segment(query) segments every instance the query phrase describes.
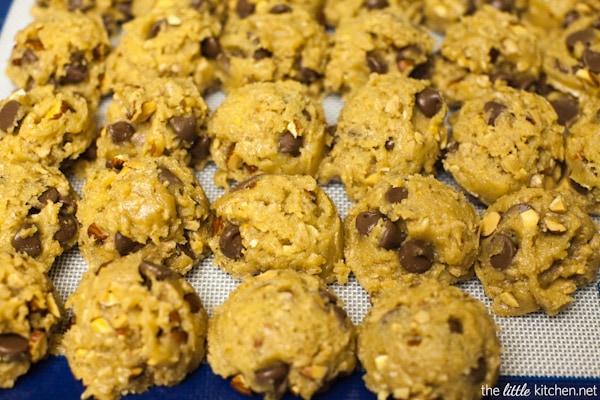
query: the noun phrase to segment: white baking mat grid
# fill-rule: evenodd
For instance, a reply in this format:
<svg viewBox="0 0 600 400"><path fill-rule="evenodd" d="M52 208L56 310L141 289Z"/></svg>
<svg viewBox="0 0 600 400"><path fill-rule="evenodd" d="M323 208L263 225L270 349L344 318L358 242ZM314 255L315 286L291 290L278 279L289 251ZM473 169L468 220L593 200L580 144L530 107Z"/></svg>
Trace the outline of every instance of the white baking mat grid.
<svg viewBox="0 0 600 400"><path fill-rule="evenodd" d="M493 317L501 330L500 339L504 349L500 373L507 376L589 377L600 378L600 279L575 293L575 301L570 307L556 316L551 317L539 312L520 317ZM211 255L185 276L197 291L211 315L213 308L224 301L239 282L213 265ZM50 272L50 276L63 301L74 291L82 274L88 268L76 247L59 257ZM29 12L34 0L15 0L10 10L0 37L0 68L5 69L13 44L14 35L32 20ZM358 325L370 306L368 296L352 275L349 283L342 286L335 284L330 286L342 299L353 322ZM196 173L197 177L211 202L218 198L224 191L214 185L213 177L216 167L210 162L205 169ZM350 204L341 184L330 184L323 187L337 206L341 218L345 217ZM475 279L458 285L490 307L490 301L484 294L480 283ZM329 124L334 123L342 103L338 98L328 97L323 102ZM0 77L0 99L6 97L16 88L2 73ZM213 111L225 95L217 93L205 99ZM448 184L457 187L449 175L442 173L437 177ZM80 192L82 182L73 180L74 187Z"/></svg>

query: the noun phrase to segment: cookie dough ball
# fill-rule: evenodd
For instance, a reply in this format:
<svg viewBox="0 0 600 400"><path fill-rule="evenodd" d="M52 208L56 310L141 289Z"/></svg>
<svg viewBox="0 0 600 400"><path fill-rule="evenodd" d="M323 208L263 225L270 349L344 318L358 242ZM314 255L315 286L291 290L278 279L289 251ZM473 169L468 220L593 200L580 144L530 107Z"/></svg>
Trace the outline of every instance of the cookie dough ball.
<svg viewBox="0 0 600 400"><path fill-rule="evenodd" d="M153 386L172 386L182 381L186 375L198 367L205 354L205 343L208 321L208 316L198 295L184 278L165 265L151 262L143 258L142 253L136 253L105 264L98 269L92 268L85 272L77 288L67 301L67 305L73 308L73 322L65 334L63 340L65 355L74 376L83 382L86 388L81 398L114 399L129 393L141 393Z"/></svg>
<svg viewBox="0 0 600 400"><path fill-rule="evenodd" d="M191 8L172 8L158 8L148 14L135 18L123 26L124 31L118 43L107 59L106 64L106 76L102 83L102 91L106 94L114 90L117 83L134 84L163 77L178 78L191 77L201 93L216 86L216 59L220 52L218 37L221 31L221 23L214 17L204 13L200 13Z"/></svg>
<svg viewBox="0 0 600 400"><path fill-rule="evenodd" d="M74 245L77 241L78 223L75 215L77 207L78 196L63 173L55 167L47 167L37 163L2 161L0 165L0 218L3 227L0 231L0 248L28 255L45 266L45 272L51 268L55 258Z"/></svg>
<svg viewBox="0 0 600 400"><path fill-rule="evenodd" d="M216 185L228 188L230 181L242 181L254 175L266 172L305 175L315 175L326 150L326 121L323 107L319 101L309 95L308 89L302 84L292 81L253 83L231 91L221 104L217 107L208 124L208 134L212 141L210 148L211 155L218 168L214 178Z"/></svg>
<svg viewBox="0 0 600 400"><path fill-rule="evenodd" d="M535 188L524 188L519 191L500 198L485 211L482 218L482 235L480 253L475 266L476 273L483 285L485 293L493 300L492 311L501 316L517 316L541 310L550 315L556 314L573 302L572 294L579 288L594 281L600 260L600 238L597 225L586 212L576 205L568 193L548 191Z"/></svg>
<svg viewBox="0 0 600 400"><path fill-rule="evenodd" d="M436 399L458 400L481 399L481 387L493 386L497 379L500 361L500 347L496 325L483 303L457 288L431 281L405 290L387 292L385 296L377 299L358 328L358 357L366 371L364 378L367 388L376 394L380 400L392 396L397 399Z"/></svg>
<svg viewBox="0 0 600 400"><path fill-rule="evenodd" d="M98 105L100 94L99 89L105 70L106 59L111 47L107 32L99 20L84 14L58 10L48 10L26 26L16 34L6 70L6 75L20 88L29 89L35 86L53 85L80 93L93 105Z"/></svg>
<svg viewBox="0 0 600 400"><path fill-rule="evenodd" d="M404 178L388 178L371 189L363 199L350 208L344 222L345 245L344 252L346 264L352 271L363 288L370 294L378 294L385 288L399 284L412 286L426 280L438 280L449 285L473 277L473 264L478 255L480 219L477 212L461 193L432 177L415 175Z"/></svg>
<svg viewBox="0 0 600 400"><path fill-rule="evenodd" d="M73 91L57 90L51 85L37 86L28 91L19 89L0 102L0 152L5 159L36 162L55 167L61 167L62 163L74 160L90 146L96 136L94 119L95 111L81 95Z"/></svg>
<svg viewBox="0 0 600 400"><path fill-rule="evenodd" d="M113 99L106 112L106 124L102 129L96 143L97 149L96 154L101 163L112 160L116 156L129 158L139 156L157 157L163 155L168 155L177 159L186 165L192 165L200 169L206 164L209 154L210 142L206 134L206 126L210 110L191 78L158 78L138 84L117 84L114 91Z"/></svg>
<svg viewBox="0 0 600 400"><path fill-rule="evenodd" d="M394 13L401 15L413 23L418 24L422 22L423 14L423 0L325 0L325 5L324 12L326 23L330 26L336 27L340 25L341 21L355 17L360 14L372 12L376 12L383 9L390 10Z"/></svg>
<svg viewBox="0 0 600 400"><path fill-rule="evenodd" d="M589 96L596 97L600 94L600 30L597 26L598 22L598 13L592 16L579 18L574 21L553 35L548 35L545 45L543 68L548 83L559 90L573 95L580 98Z"/></svg>
<svg viewBox="0 0 600 400"><path fill-rule="evenodd" d="M538 80L542 66L542 54L536 31L519 21L517 16L499 10L486 4L473 14L464 17L447 29L440 48L441 57L436 58L432 82L444 93L449 104L456 105L462 104L466 100L476 98L493 86L493 82L502 81L513 87L522 88L529 88Z"/></svg>
<svg viewBox="0 0 600 400"><path fill-rule="evenodd" d="M221 64L221 81L226 92L252 82L271 82L281 80L293 80L298 81L310 88L312 95L320 94L322 87L322 79L327 61L328 39L324 26L320 24L306 11L298 6L284 5L277 5L267 11L254 13L241 20L234 19L227 22L220 38L222 51Z"/></svg>
<svg viewBox="0 0 600 400"><path fill-rule="evenodd" d="M233 291L225 302L215 308L208 330L208 361L214 373L226 378L232 377L232 387L245 394L253 392L263 394L265 399L278 399L288 391L307 400L316 393L325 389L337 376L350 374L356 366L355 345L355 330L343 307L341 300L318 278L288 270L269 271L245 281Z"/></svg>
<svg viewBox="0 0 600 400"><path fill-rule="evenodd" d="M486 93L478 98L465 102L452 124L453 141L443 162L444 167L462 188L488 205L503 195L513 192L525 186L540 187L553 187L559 179L561 171L559 164L564 158L563 127L558 124L556 113L548 101L539 95L507 87L498 87L495 91Z"/></svg>
<svg viewBox="0 0 600 400"><path fill-rule="evenodd" d="M0 302L2 306L0 310L0 388L12 388L16 379L27 372L31 364L38 362L48 354L50 338L64 315L61 302L51 281L44 272L46 266L25 255L0 251Z"/></svg>
<svg viewBox="0 0 600 400"><path fill-rule="evenodd" d="M239 20L244 19L256 13L280 12L284 11L286 7L299 8L307 11L312 18L320 22L323 20L323 9L325 0L237 0L226 0L227 8L227 16L228 20Z"/></svg>
<svg viewBox="0 0 600 400"><path fill-rule="evenodd" d="M206 243L209 233L209 202L202 187L196 179L192 170L171 157L154 158L136 158L110 168L98 168L89 175L83 187L83 194L77 214L81 227L79 238L79 247L85 260L93 267L131 253L141 253L145 259L168 266L183 275L208 254Z"/></svg>
<svg viewBox="0 0 600 400"><path fill-rule="evenodd" d="M546 30L550 32L562 28L581 16L589 16L593 14L597 15L600 8L600 0L528 0L528 6L522 16L523 20L542 29Z"/></svg>
<svg viewBox="0 0 600 400"><path fill-rule="evenodd" d="M325 79L325 89L330 92L339 93L346 97L356 91L367 83L371 74L379 74L398 73L415 78L425 78L428 72L430 56L433 52L434 40L427 31L418 26L413 24L399 14L386 9L361 14L353 18L345 19L338 27L333 35L329 61L327 67Z"/></svg>
<svg viewBox="0 0 600 400"><path fill-rule="evenodd" d="M429 82L403 77L397 74L388 74L384 75L372 74L365 86L345 102L340 112L330 151L319 167L318 177L321 183L328 183L333 180L341 180L350 199L357 200L362 199L369 189L388 175L405 175L418 173L431 174L435 171L435 164L447 142L447 129L444 122L448 109L441 94L430 86Z"/></svg>
<svg viewBox="0 0 600 400"><path fill-rule="evenodd" d="M329 283L336 280L342 284L346 282L349 272L341 260L343 248L343 233L341 220L333 202L312 177L275 174L262 174L240 184L233 190L223 195L212 204L215 216L209 243L214 255L214 263L237 278L245 278L270 269L294 269L313 275L318 275Z"/></svg>

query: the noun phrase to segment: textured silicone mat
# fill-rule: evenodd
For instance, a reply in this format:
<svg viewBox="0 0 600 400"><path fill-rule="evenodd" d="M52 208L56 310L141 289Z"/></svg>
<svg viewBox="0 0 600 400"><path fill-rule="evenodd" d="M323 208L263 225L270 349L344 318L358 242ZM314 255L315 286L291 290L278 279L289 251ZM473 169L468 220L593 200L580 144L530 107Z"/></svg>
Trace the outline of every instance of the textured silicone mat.
<svg viewBox="0 0 600 400"><path fill-rule="evenodd" d="M504 349L499 383L493 388L482 388L482 394L489 399L517 398L544 399L554 398L567 399L600 398L600 280L577 292L574 304L558 316L549 317L542 313L535 313L522 317L505 318L493 316L501 330L500 338ZM64 357L52 357L32 367L27 375L19 379L14 389L0 391L0 399L78 399L84 387L74 379ZM142 395L128 396L128 398L153 399L171 398L178 399L226 399L247 398L232 391L227 382L211 373L209 366L205 363L179 386L171 388L154 388ZM210 314L213 308L225 300L229 292L239 283L212 264L211 257L186 275L186 279L196 288ZM10 0L0 0L0 19L4 24L0 38L0 65L3 71L13 45L14 35L32 20L28 12L34 0L15 0L9 10ZM83 271L87 268L77 249L72 249L57 260L50 275L63 300L75 289ZM343 300L354 323L359 323L369 308L368 297L353 278L346 286L331 285ZM376 397L364 389L360 370L338 382L327 392L316 397L323 399L367 399ZM214 202L223 192L213 184L214 165L210 164L206 169L196 174L210 200ZM340 215L343 219L350 204L341 185L323 186L338 207ZM323 101L329 123L334 123L342 103L336 98L328 98ZM474 280L461 284L462 288L489 305L479 282ZM0 99L8 96L16 87L1 73L0 80ZM205 99L213 111L224 97L218 93ZM455 185L449 176L442 174L438 178L451 185ZM72 180L76 189L80 190L82 182Z"/></svg>

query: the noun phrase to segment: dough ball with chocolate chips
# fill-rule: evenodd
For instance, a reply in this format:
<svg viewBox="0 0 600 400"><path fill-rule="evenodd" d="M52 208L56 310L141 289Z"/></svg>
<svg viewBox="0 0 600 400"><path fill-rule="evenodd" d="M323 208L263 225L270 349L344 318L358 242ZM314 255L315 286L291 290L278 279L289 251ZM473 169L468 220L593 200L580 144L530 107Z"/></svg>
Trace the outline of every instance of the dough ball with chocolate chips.
<svg viewBox="0 0 600 400"><path fill-rule="evenodd" d="M447 137L447 129L444 122L448 109L440 92L431 87L428 82L404 77L397 74L388 74L384 75L372 74L368 83L345 102L339 116L331 145L331 149L319 167L318 181L325 184L337 180L341 180L350 199L357 200L363 198L368 190L387 175L432 174L442 149L446 147Z"/></svg>
<svg viewBox="0 0 600 400"><path fill-rule="evenodd" d="M347 281L349 271L342 262L343 240L342 224L334 203L312 177L308 176L275 174L263 174L252 178L242 183L212 203L215 217L212 227L212 236L208 242L214 254L214 263L236 278L245 278L270 269L292 269L319 276L329 283L336 281L343 284Z"/></svg>
<svg viewBox="0 0 600 400"><path fill-rule="evenodd" d="M471 15L466 16L448 28L440 46L439 56L435 60L431 81L443 92L448 103L454 106L461 105L464 101L477 98L490 89L495 81L500 81L512 87L523 89L534 89L542 68L542 49L537 31L521 22L516 15L501 11L489 5L485 5Z"/></svg>
<svg viewBox="0 0 600 400"><path fill-rule="evenodd" d="M27 372L32 364L37 362L46 357L50 349L51 337L64 315L62 304L51 281L45 273L46 266L25 255L0 251L0 319L0 388L4 389L13 387L16 379Z"/></svg>
<svg viewBox="0 0 600 400"><path fill-rule="evenodd" d="M234 389L245 394L260 393L268 400L280 399L287 391L308 400L316 393L325 390L338 376L349 375L354 369L356 364L355 345L355 328L345 312L343 303L319 278L289 270L276 271L272 270L246 280L233 291L225 302L215 308L208 330L208 361L214 373L225 378L232 377L231 384Z"/></svg>
<svg viewBox="0 0 600 400"><path fill-rule="evenodd" d="M342 21L355 17L358 15L385 9L390 11L403 17L415 24L421 23L423 18L423 0L325 0L325 6L323 11L327 25L333 27L338 27Z"/></svg>
<svg viewBox="0 0 600 400"><path fill-rule="evenodd" d="M0 151L5 159L36 162L55 167L60 167L78 158L90 145L96 137L96 129L94 121L96 111L79 93L65 89L56 89L50 85L34 87L28 91L21 89L14 91L5 99L0 102Z"/></svg>
<svg viewBox="0 0 600 400"><path fill-rule="evenodd" d="M77 216L81 226L79 237L79 247L86 262L93 267L131 253L141 253L145 259L168 266L183 275L208 254L207 242L210 227L209 216L209 202L202 187L195 177L192 169L184 166L174 158L163 156L150 158L135 158L121 163L118 158L114 158L112 167L96 168L88 176L82 190L82 198Z"/></svg>
<svg viewBox="0 0 600 400"><path fill-rule="evenodd" d="M323 15L323 9L325 0L287 0L283 1L279 0L226 0L222 2L227 4L227 20L233 21L245 19L254 14L259 14L271 12L283 12L288 8L298 8L307 11L312 18L322 23Z"/></svg>
<svg viewBox="0 0 600 400"><path fill-rule="evenodd" d="M600 0L527 0L528 4L522 15L522 20L544 30L548 33L554 32L563 28L578 18L585 16L597 15L600 9Z"/></svg>
<svg viewBox="0 0 600 400"><path fill-rule="evenodd" d="M100 85L105 69L106 58L111 48L107 33L100 20L81 13L74 13L63 10L52 9L42 14L15 35L14 43L5 74L20 88L29 89L35 86L54 85L58 87L67 88L82 95L95 107L100 99Z"/></svg>
<svg viewBox="0 0 600 400"><path fill-rule="evenodd" d="M451 120L453 140L443 162L444 167L462 188L488 205L503 195L516 191L522 187L554 187L560 178L561 170L560 163L564 160L563 128L557 121L557 115L550 103L540 95L504 86L497 86L496 90L482 94L479 98L467 101Z"/></svg>
<svg viewBox="0 0 600 400"><path fill-rule="evenodd" d="M319 101L309 95L308 91L301 83L291 81L253 83L231 91L221 104L215 110L208 123L208 134L212 141L210 148L211 155L218 168L214 178L216 185L228 188L230 181L240 182L254 175L262 173L277 173L307 175L315 175L326 150L326 121L323 107Z"/></svg>
<svg viewBox="0 0 600 400"><path fill-rule="evenodd" d="M473 277L473 264L478 254L480 220L475 208L456 190L432 177L415 175L404 178L388 178L371 189L364 198L350 208L344 222L345 245L344 252L346 264L352 271L363 288L369 293L375 295L385 288L399 285L414 285L426 280L436 280L450 284Z"/></svg>
<svg viewBox="0 0 600 400"><path fill-rule="evenodd" d="M556 314L574 301L573 294L578 288L595 281L600 259L600 236L597 225L586 212L576 205L569 193L550 191L537 188L524 188L519 191L500 198L485 211L482 218L482 235L480 253L475 266L476 274L481 281L485 292L493 301L491 310L500 316L517 316L541 310L550 316Z"/></svg>
<svg viewBox="0 0 600 400"><path fill-rule="evenodd" d="M46 271L50 270L55 259L75 244L79 227L76 217L77 204L79 197L63 173L57 168L31 162L15 162L4 159L0 164L0 218L2 225L0 232L0 248L30 256L44 265Z"/></svg>
<svg viewBox="0 0 600 400"><path fill-rule="evenodd" d="M501 349L498 337L498 328L483 303L456 287L444 285L433 281L403 290L392 290L377 298L358 328L358 357L366 371L364 378L367 388L383 400L391 396L396 399L424 399L475 400L481 398L481 388L494 386L498 376Z"/></svg>
<svg viewBox="0 0 600 400"><path fill-rule="evenodd" d="M172 386L182 381L186 375L197 368L205 355L205 344L208 321L208 316L198 295L193 288L182 276L163 264L156 264L145 259L140 252L107 263L97 268L91 268L85 272L75 291L66 302L73 310L73 320L63 339L65 354L71 370L76 379L81 380L86 388L81 398L115 399L129 393L141 393L153 386Z"/></svg>
<svg viewBox="0 0 600 400"><path fill-rule="evenodd" d="M226 92L252 82L270 82L282 80L292 80L297 81L308 87L312 95L320 95L322 87L322 80L327 62L328 40L325 28L303 8L289 4L277 4L268 9L260 9L242 19L233 18L227 21L220 39L222 54L220 61L220 79Z"/></svg>
<svg viewBox="0 0 600 400"><path fill-rule="evenodd" d="M142 83L134 84L119 84L115 87L113 99L108 107L106 115L106 124L102 129L96 143L99 162L103 164L117 156L122 158L127 157L145 156L154 157L166 155L176 158L184 164L194 166L200 169L206 164L209 156L210 141L206 133L206 126L210 110L191 78L158 78Z"/></svg>
<svg viewBox="0 0 600 400"><path fill-rule="evenodd" d="M216 87L216 60L221 51L218 39L221 31L221 24L216 17L200 12L188 7L180 8L175 6L166 8L158 8L147 14L135 18L123 26L124 31L118 43L106 61L106 76L102 83L102 90L105 95L116 89L117 83L134 84L163 77L191 77L202 93Z"/></svg>
<svg viewBox="0 0 600 400"><path fill-rule="evenodd" d="M352 18L344 19L336 29L331 39L331 49L325 77L325 90L334 93L338 93L347 98L356 91L367 83L371 74L384 75L390 73L418 79L429 78L429 63L434 47L434 40L427 31L405 19L402 15L386 9L360 14Z"/></svg>

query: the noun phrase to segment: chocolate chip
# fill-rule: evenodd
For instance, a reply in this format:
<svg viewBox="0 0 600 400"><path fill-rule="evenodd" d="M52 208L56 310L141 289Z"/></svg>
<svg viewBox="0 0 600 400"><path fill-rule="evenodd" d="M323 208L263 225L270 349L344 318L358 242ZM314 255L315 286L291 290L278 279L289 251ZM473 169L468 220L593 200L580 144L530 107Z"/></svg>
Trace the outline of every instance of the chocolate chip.
<svg viewBox="0 0 600 400"><path fill-rule="evenodd" d="M582 42L585 46L589 45L594 38L595 34L594 33L594 29L590 28L577 31L571 34L566 38L565 43L569 49L573 49L577 42Z"/></svg>
<svg viewBox="0 0 600 400"><path fill-rule="evenodd" d="M174 116L169 119L169 124L178 137L182 140L186 142L192 143L196 136L197 119L193 116L189 117L178 116Z"/></svg>
<svg viewBox="0 0 600 400"><path fill-rule="evenodd" d="M84 54L80 50L71 54L70 59L70 63L65 66L65 76L61 77L60 82L61 85L70 84L76 84L85 81L88 77L88 69Z"/></svg>
<svg viewBox="0 0 600 400"><path fill-rule="evenodd" d="M281 14L288 13L292 11L292 8L289 6L285 4L278 4L274 6L269 10L270 15L271 14Z"/></svg>
<svg viewBox="0 0 600 400"><path fill-rule="evenodd" d="M484 381L487 374L487 365L485 359L482 357L480 357L477 362L477 366L470 369L469 376L470 380L474 383L478 384Z"/></svg>
<svg viewBox="0 0 600 400"><path fill-rule="evenodd" d="M594 51L589 48L586 48L583 54L583 61L585 66L592 72L596 73L600 73L600 53Z"/></svg>
<svg viewBox="0 0 600 400"><path fill-rule="evenodd" d="M114 236L115 248L121 256L124 256L139 250L143 245L143 244L137 242L125 236L118 231Z"/></svg>
<svg viewBox="0 0 600 400"><path fill-rule="evenodd" d="M216 59L221 52L221 46L217 38L213 37L208 37L201 42L201 52L204 57L208 59Z"/></svg>
<svg viewBox="0 0 600 400"><path fill-rule="evenodd" d="M432 267L434 258L433 249L427 244L418 240L406 240L399 250L399 259L402 267L409 272L420 274L427 272Z"/></svg>
<svg viewBox="0 0 600 400"><path fill-rule="evenodd" d="M289 154L293 157L297 157L301 154L300 150L303 144L303 136L298 136L294 137L294 136L291 132L287 131L286 133L282 135L279 139L279 145L278 152L284 154Z"/></svg>
<svg viewBox="0 0 600 400"><path fill-rule="evenodd" d="M390 203L399 203L401 202L408 197L408 191L406 188L402 187L391 187L388 190L385 194L385 199Z"/></svg>
<svg viewBox="0 0 600 400"><path fill-rule="evenodd" d="M23 52L22 56L22 60L26 63L32 64L38 61L38 57L35 55L34 51L28 48Z"/></svg>
<svg viewBox="0 0 600 400"><path fill-rule="evenodd" d="M202 160L206 158L210 155L210 145L211 141L209 137L205 136L201 136L196 138L196 139L190 150L190 153L194 159L198 160Z"/></svg>
<svg viewBox="0 0 600 400"><path fill-rule="evenodd" d="M20 235L20 232L24 230L29 230L35 227L35 225L28 223L24 223L21 227L13 237L11 241L13 248L18 252L25 253L34 258L38 256L42 253L42 244L41 239L39 235L39 230L37 230L32 234L28 236L24 237Z"/></svg>
<svg viewBox="0 0 600 400"><path fill-rule="evenodd" d="M219 243L220 248L223 255L231 259L238 260L242 255L243 247L241 234L238 225L228 224L224 229L220 236Z"/></svg>
<svg viewBox="0 0 600 400"><path fill-rule="evenodd" d="M513 10L514 6L514 0L491 0L490 3L491 6L501 11L505 12L509 12Z"/></svg>
<svg viewBox="0 0 600 400"><path fill-rule="evenodd" d="M366 62L370 72L380 74L384 74L388 72L388 67L386 62L383 58L378 55L373 51L369 51L366 55Z"/></svg>
<svg viewBox="0 0 600 400"><path fill-rule="evenodd" d="M260 369L255 372L255 378L260 385L272 387L277 398L281 397L287 390L287 377L289 373L290 367L287 363L280 362L279 363Z"/></svg>
<svg viewBox="0 0 600 400"><path fill-rule="evenodd" d="M199 312L202 308L202 304L201 300L197 294L195 293L188 293L184 295L184 300L188 303L190 308L190 312L194 314Z"/></svg>
<svg viewBox="0 0 600 400"><path fill-rule="evenodd" d="M345 325L347 316L345 310L337 305L337 296L327 290L320 290L319 293L320 296L324 301L325 306L327 310L333 312L340 325Z"/></svg>
<svg viewBox="0 0 600 400"><path fill-rule="evenodd" d="M389 4L387 0L367 0L363 3L363 7L369 10L372 10L383 9L389 6Z"/></svg>
<svg viewBox="0 0 600 400"><path fill-rule="evenodd" d="M379 211L366 211L358 214L355 221L355 226L358 232L363 236L368 236L373 228L376 226L380 219L384 217Z"/></svg>
<svg viewBox="0 0 600 400"><path fill-rule="evenodd" d="M130 124L124 121L119 121L109 125L106 128L107 133L111 135L113 142L118 143L122 142L127 141L132 137L135 132L134 127Z"/></svg>
<svg viewBox="0 0 600 400"><path fill-rule="evenodd" d="M427 88L416 95L416 104L419 109L426 117L430 118L437 114L441 110L443 103L441 95L437 90L431 88Z"/></svg>
<svg viewBox="0 0 600 400"><path fill-rule="evenodd" d="M399 228L397 224L389 220L385 220L382 235L380 239L379 246L387 250L398 249L402 244L402 243L406 238L406 233Z"/></svg>
<svg viewBox="0 0 600 400"><path fill-rule="evenodd" d="M78 222L76 218L72 215L59 215L58 219L60 227L58 231L53 235L54 240L57 240L61 245L65 245L74 237L77 232L78 228Z"/></svg>
<svg viewBox="0 0 600 400"><path fill-rule="evenodd" d="M259 61L263 59L272 57L272 52L266 49L262 48L258 49L253 53L253 59L257 61Z"/></svg>
<svg viewBox="0 0 600 400"><path fill-rule="evenodd" d="M462 334L463 332L463 327L462 323L459 319L452 317L450 317L447 322L449 326L450 332Z"/></svg>
<svg viewBox="0 0 600 400"><path fill-rule="evenodd" d="M145 260L140 263L139 268L139 272L146 281L146 283L150 282L152 277L158 281L162 281L174 278L178 276L176 272L169 268L163 265L156 264L146 260Z"/></svg>
<svg viewBox="0 0 600 400"><path fill-rule="evenodd" d="M432 59L428 58L426 62L419 64L415 65L409 75L410 78L418 79L423 80L427 80L432 77L433 63Z"/></svg>
<svg viewBox="0 0 600 400"><path fill-rule="evenodd" d="M321 76L318 72L310 68L305 67L301 65L298 70L300 75L299 77L299 81L304 84L308 85L319 80Z"/></svg>
<svg viewBox="0 0 600 400"><path fill-rule="evenodd" d="M146 37L147 40L155 38L159 33L163 27L163 26L167 24L167 20L165 19L160 19L152 24Z"/></svg>
<svg viewBox="0 0 600 400"><path fill-rule="evenodd" d="M498 233L490 240L490 263L492 267L499 270L503 270L509 267L515 255L517 250L516 246L510 237L504 234Z"/></svg>
<svg viewBox="0 0 600 400"><path fill-rule="evenodd" d="M393 138L391 137L385 142L384 146L387 151L391 151L393 150L395 146L395 142Z"/></svg>
<svg viewBox="0 0 600 400"><path fill-rule="evenodd" d="M579 111L578 103L575 99L565 98L555 100L551 101L551 105L552 105L558 117L558 123L563 126L564 126L570 121L578 115Z"/></svg>
<svg viewBox="0 0 600 400"><path fill-rule="evenodd" d="M42 205L46 205L49 201L51 203L55 203L59 200L60 194L56 188L52 187L50 187L39 196L38 195L38 200Z"/></svg>
<svg viewBox="0 0 600 400"><path fill-rule="evenodd" d="M236 5L236 9L235 9L238 16L242 19L243 19L251 15L255 12L255 4L252 3L247 0L238 0L237 4Z"/></svg>
<svg viewBox="0 0 600 400"><path fill-rule="evenodd" d="M585 195L589 194L589 189L570 178L569 181L571 188L581 195Z"/></svg>
<svg viewBox="0 0 600 400"><path fill-rule="evenodd" d="M170 170L166 167L162 166L159 166L158 177L159 180L164 183L174 185L182 185L182 181Z"/></svg>
<svg viewBox="0 0 600 400"><path fill-rule="evenodd" d="M21 105L17 100L11 100L4 104L4 105L0 111L0 130L6 131L13 126L16 121L17 115Z"/></svg>
<svg viewBox="0 0 600 400"><path fill-rule="evenodd" d="M29 347L28 340L20 335L12 333L4 333L0 335L0 357L12 357L17 356L24 353L28 351Z"/></svg>
<svg viewBox="0 0 600 400"><path fill-rule="evenodd" d="M484 104L484 112L489 114L487 124L491 126L495 126L496 120L501 113L508 107L500 103L494 101L490 101Z"/></svg>
<svg viewBox="0 0 600 400"><path fill-rule="evenodd" d="M567 27L580 18L580 13L575 10L570 10L565 16L563 22L563 28Z"/></svg>

